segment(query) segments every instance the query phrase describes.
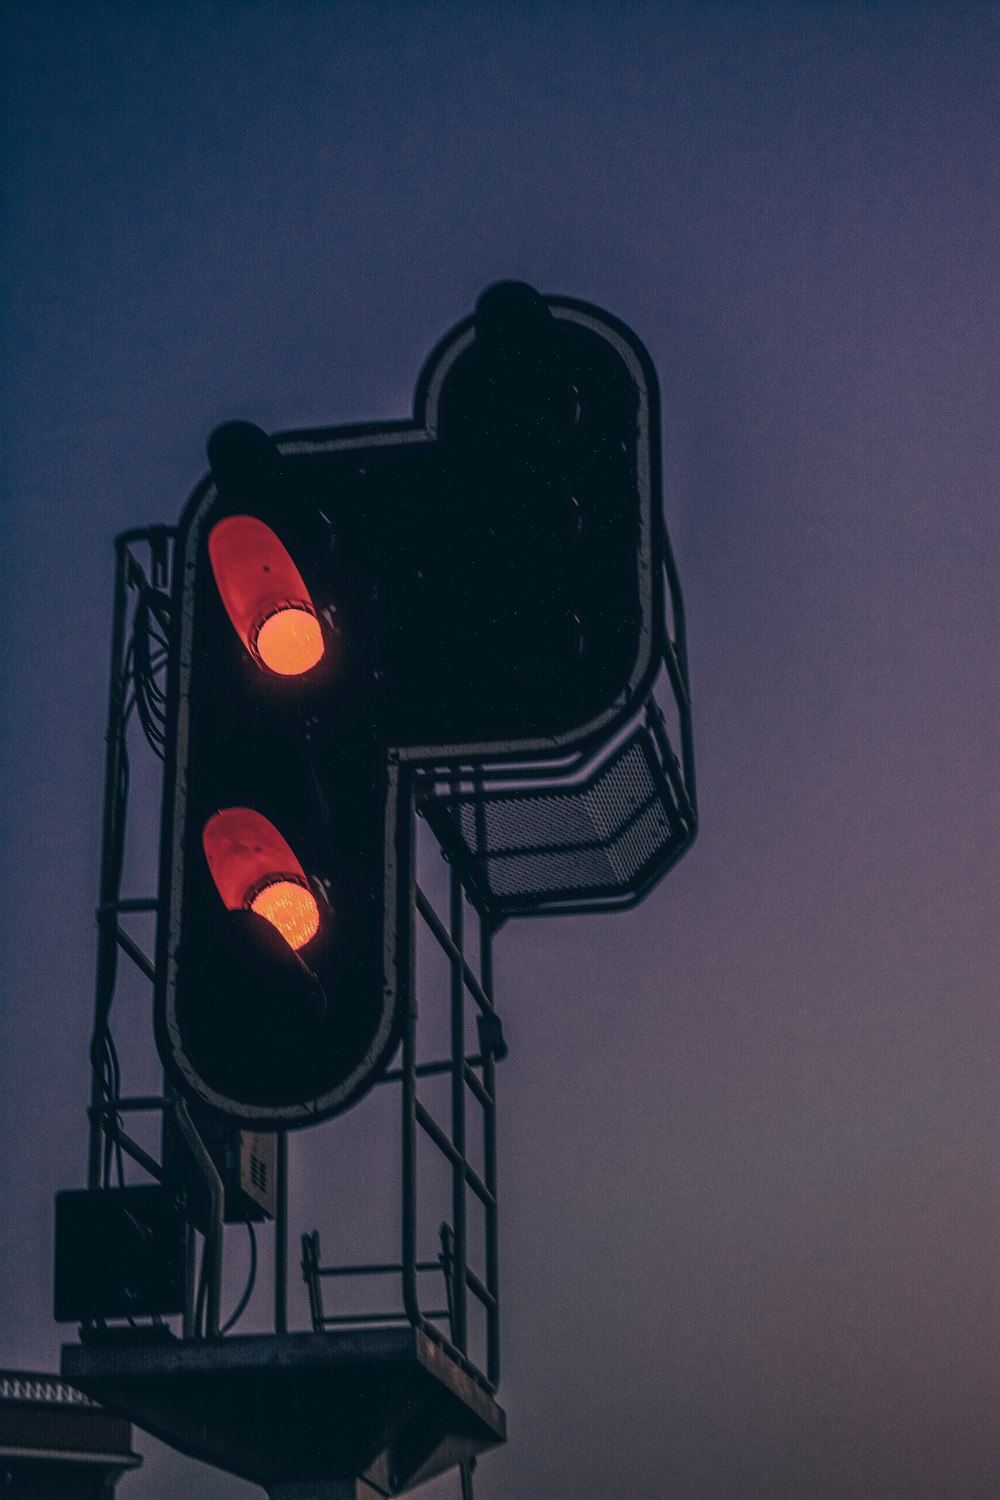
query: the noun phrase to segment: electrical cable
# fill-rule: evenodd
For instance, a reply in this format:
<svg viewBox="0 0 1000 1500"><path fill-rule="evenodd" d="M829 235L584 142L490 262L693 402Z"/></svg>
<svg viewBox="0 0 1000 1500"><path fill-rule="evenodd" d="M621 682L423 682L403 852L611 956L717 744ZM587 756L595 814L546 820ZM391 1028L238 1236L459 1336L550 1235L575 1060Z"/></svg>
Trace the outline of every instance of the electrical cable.
<svg viewBox="0 0 1000 1500"><path fill-rule="evenodd" d="M115 733L118 751L118 771L112 805L112 835L110 851L110 883L116 897L120 890L124 864L126 822L130 781L130 770L127 738L129 721L136 712L150 746L161 759L165 742L165 696L155 677L166 662L169 649L165 633L169 625L169 601L147 586L141 586L132 631L123 659L121 675L122 701ZM110 1012L117 964L115 948L112 944L105 986L106 1001L96 1022L92 1049L105 1105L113 1105L121 1094L120 1066L110 1029ZM120 1187L124 1185L124 1164L121 1144L115 1128L121 1126L120 1116L108 1114L104 1116L105 1143L102 1162L102 1185L110 1187L113 1159Z"/></svg>
<svg viewBox="0 0 1000 1500"><path fill-rule="evenodd" d="M109 1028L105 1035L106 1052L110 1066L111 1074L109 1082L110 1091L108 1099L108 1104L116 1104L121 1096L121 1069L116 1047ZM117 1133L123 1122L120 1114L116 1111L113 1116L105 1117L114 1120L115 1131L114 1144L118 1182L120 1187L124 1187L124 1162L122 1146Z"/></svg>
<svg viewBox="0 0 1000 1500"><path fill-rule="evenodd" d="M207 1257L203 1248L199 1275L194 1317L194 1331L195 1337L204 1337L204 1324L207 1295Z"/></svg>
<svg viewBox="0 0 1000 1500"><path fill-rule="evenodd" d="M112 904L119 899L124 866L126 827L130 782L128 728L133 712L137 715L148 744L162 761L166 744L166 695L160 680L170 652L170 601L168 595L152 586L144 579L132 579L138 593L130 636L121 663L118 685L120 709L109 734L117 753L117 771L110 797L107 884ZM104 1188L111 1187L113 1167L120 1187L125 1187L124 1158L119 1133L123 1122L115 1107L121 1096L121 1068L109 1024L117 971L117 942L109 932L104 941L98 1008L91 1044L91 1061L97 1077L103 1107L101 1121L104 1140L100 1160L101 1182ZM114 910L101 912L101 921L118 919Z"/></svg>
<svg viewBox="0 0 1000 1500"><path fill-rule="evenodd" d="M133 622L131 675L134 687L136 707L146 740L158 758L164 759L166 743L166 695L158 678L169 657L170 607L168 596L144 584L140 588L140 593Z"/></svg>
<svg viewBox="0 0 1000 1500"><path fill-rule="evenodd" d="M257 1246L256 1235L252 1223L248 1218L246 1222L250 1243L250 1264L246 1286L240 1299L235 1309L229 1318L220 1329L220 1335L227 1333L238 1321L246 1309L253 1291L256 1279L257 1269Z"/></svg>

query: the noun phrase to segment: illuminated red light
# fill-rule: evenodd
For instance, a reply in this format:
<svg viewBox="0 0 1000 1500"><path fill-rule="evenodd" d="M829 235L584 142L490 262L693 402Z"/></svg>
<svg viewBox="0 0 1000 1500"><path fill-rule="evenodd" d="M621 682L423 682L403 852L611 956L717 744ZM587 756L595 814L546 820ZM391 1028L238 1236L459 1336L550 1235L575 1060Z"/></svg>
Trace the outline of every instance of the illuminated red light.
<svg viewBox="0 0 1000 1500"><path fill-rule="evenodd" d="M211 564L224 606L238 635L258 664L281 676L299 675L315 667L324 653L323 635L310 595L294 561L273 531L263 522L249 515L233 515L218 522L209 534L208 547Z"/></svg>
<svg viewBox="0 0 1000 1500"><path fill-rule="evenodd" d="M269 883L259 890L250 903L251 910L263 917L277 929L293 949L300 949L316 935L319 925L319 909L311 890L299 883L288 879L280 879Z"/></svg>
<svg viewBox="0 0 1000 1500"><path fill-rule="evenodd" d="M279 608L260 624L255 643L256 652L265 665L280 675L298 675L308 670L319 661L323 653L322 635L317 617L298 605L289 605Z"/></svg>
<svg viewBox="0 0 1000 1500"><path fill-rule="evenodd" d="M210 817L202 832L203 845L210 872L225 906L230 910L250 909L271 923L293 949L300 949L317 934L320 923L319 906L302 867L286 840L264 816L249 808L227 808Z"/></svg>

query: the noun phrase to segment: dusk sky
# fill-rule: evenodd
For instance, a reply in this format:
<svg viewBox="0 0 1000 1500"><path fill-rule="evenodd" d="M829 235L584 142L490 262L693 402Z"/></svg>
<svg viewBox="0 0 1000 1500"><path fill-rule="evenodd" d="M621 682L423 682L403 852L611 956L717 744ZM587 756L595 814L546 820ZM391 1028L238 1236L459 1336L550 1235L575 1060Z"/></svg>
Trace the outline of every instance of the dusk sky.
<svg viewBox="0 0 1000 1500"><path fill-rule="evenodd" d="M993 1500L1000 1492L1000 1109L998 691L1000 5L993 3L447 3L314 0L8 0L5 11L3 682L0 1366L54 1371L65 1337L50 1316L54 1192L83 1185L114 534L125 527L175 520L204 468L207 433L235 416L274 430L408 416L421 361L489 283L505 277L599 304L637 330L658 368L663 396L664 506L687 602L701 824L695 848L633 913L509 924L497 938L497 996L511 1052L499 1071L505 1447L479 1463L476 1500ZM122 1500L233 1500L261 1492L136 1436L146 1467L121 1483ZM364 1213L370 1164L351 1172L336 1205L298 1171L292 1232ZM329 1131L340 1159L365 1145L360 1109ZM149 1049L149 1011L124 1016L127 1058ZM421 1493L457 1497L455 1474Z"/></svg>

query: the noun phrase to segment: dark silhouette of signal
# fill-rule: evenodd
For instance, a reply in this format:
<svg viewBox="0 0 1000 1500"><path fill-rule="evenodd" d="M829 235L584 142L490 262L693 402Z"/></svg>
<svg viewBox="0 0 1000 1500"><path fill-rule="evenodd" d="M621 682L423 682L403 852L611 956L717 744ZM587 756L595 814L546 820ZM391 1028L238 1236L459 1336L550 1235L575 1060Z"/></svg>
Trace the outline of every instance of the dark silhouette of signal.
<svg viewBox="0 0 1000 1500"><path fill-rule="evenodd" d="M354 1103L376 1079L397 1043L406 999L411 871L410 767L554 758L611 734L647 692L661 650L662 588L655 375L635 337L602 312L507 282L491 289L431 357L418 385L414 421L268 436L248 423L226 424L209 441L210 473L184 511L176 546L157 1008L158 1045L173 1080L192 1097L247 1126L308 1124Z"/></svg>

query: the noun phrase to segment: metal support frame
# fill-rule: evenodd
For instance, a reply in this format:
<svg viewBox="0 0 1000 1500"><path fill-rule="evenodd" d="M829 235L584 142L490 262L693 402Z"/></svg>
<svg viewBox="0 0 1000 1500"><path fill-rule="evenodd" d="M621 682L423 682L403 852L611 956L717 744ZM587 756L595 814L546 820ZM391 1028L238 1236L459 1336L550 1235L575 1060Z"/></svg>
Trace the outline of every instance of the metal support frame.
<svg viewBox="0 0 1000 1500"><path fill-rule="evenodd" d="M433 1391L435 1454L403 1453L415 1434L389 1421L381 1463L362 1479L295 1480L295 1458L269 1484L276 1500L348 1495L395 1493L404 1480L384 1455L398 1450L406 1484L458 1463L463 1500L471 1500L474 1454L503 1440L504 1416L493 1400L500 1374L496 1062L506 1054L493 996L492 937L510 915L620 908L634 903L691 844L697 824L682 602L668 543L662 559L674 624L663 632L660 674L638 716L603 748L534 764L399 765L400 841L410 860L404 1013L398 1062L376 1081L399 1092L401 1147L398 1259L321 1265L318 1233L302 1236L302 1263L312 1332L288 1331L288 1134L277 1132L272 1334L264 1336L275 1361L315 1361L318 1380L340 1381L332 1372L355 1359L403 1358L415 1390ZM132 915L161 916L159 896L122 894L128 791L128 733L134 709L150 746L162 758L162 693L157 678L174 644L167 604L173 530L157 527L125 533L117 539L103 818L87 1185L97 1191L125 1181L125 1158L161 1183L165 1167L124 1128L128 1115L157 1113L183 1139L206 1209L188 1237L186 1290L179 1343L145 1345L182 1388L192 1379L190 1404L178 1406L132 1389L140 1368L93 1324L63 1358L97 1394L134 1411L151 1428L186 1450L250 1474L230 1440L253 1446L253 1432L218 1433L208 1448L184 1426L198 1415L197 1372L205 1359L225 1382L249 1360L295 1409L294 1376L268 1372L253 1336L225 1337L247 1303L249 1287L228 1324L221 1324L225 1190L218 1168L184 1102L170 1085L154 1096L123 1094L111 1022L121 954L146 983L156 985L155 965L127 927ZM442 954L448 975L434 1001L447 1019L448 1055L421 1062L418 1046L418 933ZM428 1160L446 1166L448 1210L436 1259L421 1255L420 1234L428 1231L421 1187ZM448 861L448 888L441 912L417 882L414 861L419 819ZM396 1293L391 1306L366 1303L362 1311L326 1310L323 1287L354 1278ZM533 885L531 860L562 859L558 874ZM432 1112L425 1083L447 1079L447 1107ZM503 891L495 877L508 857L524 862ZM666 696L681 754L675 756L660 699ZM474 1164L468 1147L481 1127L482 1159ZM518 837L510 850L498 834L512 827ZM481 1246L482 1264L472 1265L471 1245ZM479 961L469 962L473 937Z"/></svg>
<svg viewBox="0 0 1000 1500"><path fill-rule="evenodd" d="M499 1380L499 1317L495 1075L497 1022L492 997L492 927L485 914L478 912L479 974L474 972L465 953L465 897L460 870L451 864L447 919L440 916L410 870L410 967L400 1061L378 1081L399 1088L402 1140L400 1255L398 1262L320 1267L318 1235L304 1235L302 1267L315 1331L354 1325L408 1323L422 1331L482 1387L492 1394ZM169 1117L186 1144L210 1205L197 1278L197 1235L190 1233L187 1300L181 1323L184 1339L221 1338L223 1183L183 1100L168 1085L160 1095L123 1095L111 1027L120 953L152 985L156 981L154 964L123 924L131 913L159 914L158 897L122 895L128 792L128 730L136 696L134 642L137 615L150 591L167 589L172 530L156 527L124 533L117 538L103 819L88 1159L88 1187L100 1190L124 1179L125 1156L157 1182L164 1181L163 1165L125 1130L126 1115L156 1113ZM416 926L422 924L446 956L449 967L450 1057L418 1064ZM420 1143L443 1156L451 1175L451 1222L442 1226L442 1248L437 1260L418 1260L417 1244ZM325 1313L320 1282L329 1277L381 1277L398 1276L399 1307L353 1314ZM288 1330L288 1133L279 1132L274 1237L273 1328L278 1335ZM421 1079L450 1073L450 1119L443 1125L420 1097ZM469 1264L468 1223L471 1199L485 1216L482 1276ZM485 1370L470 1356L469 1294L485 1309ZM484 1153L482 1176L471 1164L466 1149L468 1109L482 1111ZM473 1005L478 1023L479 1049L466 1050L467 1008ZM404 772L404 813L416 824L412 772ZM443 1278L428 1302L429 1271Z"/></svg>
<svg viewBox="0 0 1000 1500"><path fill-rule="evenodd" d="M288 1133L277 1130L272 1325L267 1334L225 1337L248 1305L257 1263L252 1227L250 1277L231 1319L221 1323L226 1205L233 1140L219 1144L170 1083L155 1095L125 1095L111 1025L121 954L145 982L172 991L128 926L132 915L156 916L165 963L173 962L172 922L159 893L149 897L122 894L128 791L128 732L133 709L153 752L162 760L169 743L160 671L172 656L181 683L177 724L182 723L192 595L168 592L170 568L190 565L213 494L211 477L197 489L178 532L164 526L126 532L117 539L103 820L88 1155L88 1188L97 1193L125 1182L125 1160L167 1187L181 1171L191 1199L181 1340L165 1329L87 1327L63 1359L100 1398L129 1409L176 1446L266 1483L275 1500L334 1500L391 1494L459 1464L463 1500L471 1500L473 1456L505 1439L505 1418L493 1399L500 1375L496 1064L506 1053L493 996L492 937L513 916L623 909L638 902L693 842L697 820L683 608L676 568L659 516L659 454L655 372L633 334L598 309L568 299L548 298L552 316L603 341L634 385L634 456L621 471L633 500L637 572L631 602L636 649L596 713L549 736L404 744L389 753L395 858L409 859L409 872L388 863L401 932L386 926L386 964L401 953L399 1061L374 1081L398 1092L401 1153L398 1256L357 1264L321 1265L318 1232L303 1237L302 1260L312 1331L289 1330ZM285 457L321 457L359 447L395 448L436 438L439 397L477 332L473 317L439 344L418 383L415 421L284 434L274 450ZM447 1055L422 1062L418 1044L418 935L442 955L447 975L436 1000L447 1021ZM413 861L419 817L450 866L443 913L418 885ZM326 1311L323 1285L351 1278L397 1293L393 1305ZM422 1197L428 1160L447 1181L438 1255L427 1259L428 1213ZM157 1116L171 1133L160 1161L124 1127L132 1114ZM205 1376L220 1396L218 1420L202 1421ZM337 1426L314 1419L319 1391L340 1415ZM446 1086L445 1103L432 1110L427 1082L436 1077ZM322 1446L308 1477L301 1436ZM173 765L168 802L183 784L182 766ZM469 1146L481 1131L482 1152L474 1162ZM263 1433L257 1415L266 1408L273 1420ZM248 1379L261 1405L245 1401Z"/></svg>
<svg viewBox="0 0 1000 1500"><path fill-rule="evenodd" d="M499 1309L495 1054L488 1046L469 1056L466 1051L466 1009L471 999L479 1016L495 1017L492 995L492 932L486 917L479 915L480 975L473 973L464 953L464 895L460 872L453 864L449 871L449 926L445 926L422 890L414 884L413 909L447 957L451 971L450 994L450 1135L419 1098L419 1079L440 1069L434 1064L420 1066L416 1059L416 985L411 986L411 1006L403 1041L404 1156L403 1163L404 1229L404 1302L411 1322L442 1342L448 1353L473 1374L478 1374L469 1359L468 1295L470 1291L484 1309L486 1318L486 1385L493 1391L499 1382ZM452 1240L441 1250L448 1269L450 1339L445 1339L420 1309L417 1291L416 1235L418 1130L445 1156L451 1168ZM468 1248L468 1215L471 1194L484 1216L485 1282L470 1268ZM467 1115L470 1094L482 1112L484 1143L483 1176L476 1172L467 1156Z"/></svg>
<svg viewBox="0 0 1000 1500"><path fill-rule="evenodd" d="M498 1025L493 999L492 938L511 914L621 908L633 904L688 847L697 826L683 603L673 558L666 538L661 562L670 618L662 633L661 674L639 718L593 760L583 751L555 763L400 767L400 808L411 824L408 846L412 863L417 817L430 829L450 864L446 913L437 912L410 868L409 969L399 1063L378 1081L400 1090L402 1145L400 1259L359 1266L321 1266L318 1239L303 1244L303 1262L314 1329L409 1321L490 1392L499 1380L499 1302L495 1091ZM128 731L133 708L155 751L158 726L151 721L149 678L164 664L171 643L162 612L169 583L173 530L156 526L117 538L102 839L88 1174L90 1188L107 1187L127 1156L157 1181L164 1169L123 1127L126 1114L154 1110L167 1117L186 1144L210 1205L201 1256L200 1293L193 1288L197 1249L194 1233L188 1257L192 1272L183 1323L185 1338L220 1333L223 1224L223 1183L189 1113L171 1088L159 1096L123 1097L110 1022L121 954L148 982L155 983L155 965L126 928L130 914L159 914L159 896L122 895L128 776ZM492 870L508 856L487 825L491 817L587 815L606 790L615 790L617 805L609 834L601 811L590 846L563 839L557 852L570 881L530 895L527 886L501 897L491 885ZM433 1062L418 1062L417 929L429 935L446 959L449 1054ZM429 1149L443 1159L450 1175L450 1213L436 1261L417 1258L419 1154ZM354 1314L324 1311L320 1284L328 1277L398 1277L398 1306ZM279 1131L274 1236L273 1328L280 1335L288 1330L287 1134ZM438 1075L450 1077L448 1120L437 1119L421 1094L421 1080ZM585 861L587 849L597 850L612 872L605 885L583 873L573 885L573 858ZM485 1318L485 1356L480 1370L470 1348L470 1314L475 1306ZM469 1264L469 1212L483 1214L483 1266ZM469 1110L480 1111L483 1146L481 1172L469 1161ZM467 904L478 930L479 973L474 972L465 952ZM643 840L621 880L613 871L622 846L636 832ZM629 805L628 757L641 769L643 801ZM520 844L514 858L547 859L553 847L537 840ZM680 743L675 756L658 696L666 698ZM467 1048L470 1005L477 1021L479 1048ZM159 621L159 655L151 651L149 620ZM444 1278L430 1299L431 1272Z"/></svg>
<svg viewBox="0 0 1000 1500"><path fill-rule="evenodd" d="M109 1020L116 982L119 949L151 980L154 965L122 927L121 916L132 911L158 912L158 898L122 899L120 892L127 804L127 745L129 675L128 610L132 592L149 586L162 588L167 582L172 528L158 527L126 532L117 537L114 588L102 831L94 1030L91 1050L92 1076L88 1170L88 1187L102 1186L102 1150L112 1119L104 1108L104 1049L109 1037ZM138 544L147 546L150 559L144 568L132 550ZM131 1153L132 1144L119 1137L116 1144Z"/></svg>
<svg viewBox="0 0 1000 1500"><path fill-rule="evenodd" d="M487 919L479 916L480 974L474 972L463 949L465 895L457 867L449 867L449 921L446 925L411 873L411 920L422 922L448 960L451 976L449 989L450 1057L420 1064L417 1060L418 1038L416 944L411 941L410 1003L404 1025L401 1065L386 1072L380 1083L401 1086L403 1146L401 1259L397 1262L321 1266L318 1233L302 1235L303 1268L315 1331L355 1323L406 1322L420 1329L486 1389L494 1392L499 1382L499 1299L495 1071L495 1046L489 1045L470 1053L466 1048L467 1009L471 1000L479 1017L496 1018L492 997L492 933ZM436 1261L418 1258L419 1154L421 1140L429 1143L447 1162L451 1178L451 1222L441 1226L442 1249ZM325 1312L322 1284L326 1278L399 1277L403 1308L353 1314ZM421 1079L450 1075L450 1118L446 1128L432 1113L420 1096ZM480 1370L469 1354L468 1296L470 1292L485 1311L485 1370ZM484 1215L485 1263L481 1277L469 1263L468 1222L471 1197ZM466 1145L469 1098L482 1112L484 1155L482 1176L470 1162ZM423 1289L428 1272L443 1277L446 1306L428 1305ZM488 1039L488 1028L476 1027Z"/></svg>

